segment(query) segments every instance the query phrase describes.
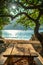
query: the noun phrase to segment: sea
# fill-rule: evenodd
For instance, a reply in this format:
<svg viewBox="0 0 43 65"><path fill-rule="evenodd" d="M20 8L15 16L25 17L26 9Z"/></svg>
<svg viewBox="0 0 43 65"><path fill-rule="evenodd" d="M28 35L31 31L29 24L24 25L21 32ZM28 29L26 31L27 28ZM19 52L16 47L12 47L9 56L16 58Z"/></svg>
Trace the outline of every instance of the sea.
<svg viewBox="0 0 43 65"><path fill-rule="evenodd" d="M12 21L7 25L3 27L2 33L2 37L6 39L10 39L19 40L27 40L31 39L32 35L34 34L34 30L29 27L26 31L25 28L26 27L21 26L23 25L17 24L15 27L14 24L15 24L17 19L15 19ZM42 27L39 31L39 32L43 32L43 24Z"/></svg>
<svg viewBox="0 0 43 65"><path fill-rule="evenodd" d="M27 40L31 39L32 35L34 34L34 30L2 30L2 37L6 39L10 39L17 40ZM39 32L43 32L43 30L39 30Z"/></svg>

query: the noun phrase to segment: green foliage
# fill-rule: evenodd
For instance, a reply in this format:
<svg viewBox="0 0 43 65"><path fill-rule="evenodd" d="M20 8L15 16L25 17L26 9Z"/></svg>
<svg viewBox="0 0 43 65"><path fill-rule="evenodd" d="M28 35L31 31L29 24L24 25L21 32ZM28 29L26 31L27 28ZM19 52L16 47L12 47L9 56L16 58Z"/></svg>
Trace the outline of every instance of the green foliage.
<svg viewBox="0 0 43 65"><path fill-rule="evenodd" d="M17 25L19 23L23 25L24 26L26 27L24 28L32 27L30 28L34 28L35 27L35 23L31 20L29 19L24 15L20 16L20 17L17 21ZM38 17L39 13L40 12L36 9L32 10L27 10L27 14L31 16L29 17L33 17L31 18L36 19Z"/></svg>
<svg viewBox="0 0 43 65"><path fill-rule="evenodd" d="M40 22L41 20L40 24L43 24L43 14L40 18Z"/></svg>
<svg viewBox="0 0 43 65"><path fill-rule="evenodd" d="M28 29L28 27L32 27L31 28L35 27L35 23L31 20L30 20L25 16L23 15L20 17L21 18L16 21L18 25L18 23L19 23L24 26L25 26L26 29Z"/></svg>
<svg viewBox="0 0 43 65"><path fill-rule="evenodd" d="M17 21L17 25L19 23L26 27L27 29L29 27L34 28L35 27L35 23L31 20L26 17L26 16L23 15L21 16L20 17ZM18 0L23 3L23 5L27 6L34 5L34 6L37 5L41 4L43 0ZM28 15L34 19L38 19L37 18L39 14L39 10L37 9L27 9L29 10L26 9L22 12L26 11L24 12L27 12ZM40 24L43 24L43 17L40 17L39 21L40 19ZM22 9L23 9L23 8L22 7Z"/></svg>
<svg viewBox="0 0 43 65"><path fill-rule="evenodd" d="M0 14L9 14L7 7L4 0L1 0L0 3L1 7L0 5ZM2 27L10 22L10 21L8 17L0 17L0 30L4 28ZM8 0L6 0L6 1L7 1Z"/></svg>
<svg viewBox="0 0 43 65"><path fill-rule="evenodd" d="M0 0L0 14L8 14L12 11L14 13L14 17L17 13L24 12L26 12L31 18L36 19L37 18L39 14L39 10L37 9L24 9L20 4L16 3L15 3L15 1L18 2L22 3L23 5L27 7L28 6L33 6L34 5L35 6L43 3L43 0L4 0ZM17 25L19 23L26 27L26 28L31 27L35 27L35 23L24 15L21 15L20 18L18 16ZM4 25L8 24L10 21L8 17L0 17L0 29L2 29ZM16 5L16 8L14 9L9 10L11 9L7 7L9 6L7 5L11 6L7 3L11 3L13 6L14 2ZM40 24L43 24L43 16L41 17L40 18Z"/></svg>
<svg viewBox="0 0 43 65"><path fill-rule="evenodd" d="M21 2L26 5L32 4L31 5L33 4L36 5L42 3L43 0L14 0L17 1Z"/></svg>
<svg viewBox="0 0 43 65"><path fill-rule="evenodd" d="M34 11L33 14L29 15L33 18L36 19L38 17L39 13L40 12L36 9L34 10L32 11Z"/></svg>
<svg viewBox="0 0 43 65"><path fill-rule="evenodd" d="M28 1L32 4L38 4L40 0L30 0Z"/></svg>

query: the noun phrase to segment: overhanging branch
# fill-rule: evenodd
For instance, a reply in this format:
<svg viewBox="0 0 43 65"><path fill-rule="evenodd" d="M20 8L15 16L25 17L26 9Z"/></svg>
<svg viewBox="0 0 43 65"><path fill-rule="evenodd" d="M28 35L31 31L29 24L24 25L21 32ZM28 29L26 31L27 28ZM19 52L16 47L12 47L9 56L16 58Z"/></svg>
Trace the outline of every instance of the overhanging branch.
<svg viewBox="0 0 43 65"><path fill-rule="evenodd" d="M25 12L21 12L19 13L12 18L15 18L20 15L24 14L25 15L30 19L34 21L36 21L28 15L29 14Z"/></svg>
<svg viewBox="0 0 43 65"><path fill-rule="evenodd" d="M43 6L42 5L38 5L34 6L36 5L24 6L22 2L18 2L14 1L14 3L15 3L22 6L23 8L28 9L38 9L43 8Z"/></svg>
<svg viewBox="0 0 43 65"><path fill-rule="evenodd" d="M11 17L9 18L13 19L19 16L20 15L24 14L26 16L31 20L35 22L35 19L34 19L28 15L29 14L25 12L21 12L19 13L14 16L12 15L8 15L0 14L0 17Z"/></svg>
<svg viewBox="0 0 43 65"><path fill-rule="evenodd" d="M0 14L0 17L9 17L13 18L13 16L12 15L4 14Z"/></svg>

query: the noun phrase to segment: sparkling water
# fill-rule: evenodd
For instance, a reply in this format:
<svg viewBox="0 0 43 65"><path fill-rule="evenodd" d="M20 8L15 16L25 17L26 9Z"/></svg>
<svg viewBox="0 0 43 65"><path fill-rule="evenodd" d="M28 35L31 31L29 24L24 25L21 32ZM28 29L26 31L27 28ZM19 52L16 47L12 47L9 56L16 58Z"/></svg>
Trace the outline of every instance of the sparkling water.
<svg viewBox="0 0 43 65"><path fill-rule="evenodd" d="M4 37L6 39L13 39L16 40L14 39L19 40L29 40L32 36L34 33L34 31L32 30L2 30L2 37ZM43 30L39 30L39 32L43 32Z"/></svg>

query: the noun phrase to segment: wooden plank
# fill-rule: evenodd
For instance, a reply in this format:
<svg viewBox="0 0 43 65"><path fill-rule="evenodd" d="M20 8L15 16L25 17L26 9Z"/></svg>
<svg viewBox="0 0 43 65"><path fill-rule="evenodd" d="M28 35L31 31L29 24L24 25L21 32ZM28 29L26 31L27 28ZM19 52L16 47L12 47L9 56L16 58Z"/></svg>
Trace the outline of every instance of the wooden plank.
<svg viewBox="0 0 43 65"><path fill-rule="evenodd" d="M38 57L33 60L38 64L36 65L43 65L43 58L37 51Z"/></svg>
<svg viewBox="0 0 43 65"><path fill-rule="evenodd" d="M33 46L32 45L32 44L29 45L30 51L31 56L38 56L38 55Z"/></svg>
<svg viewBox="0 0 43 65"><path fill-rule="evenodd" d="M43 57L38 53L39 56L37 57L42 64L43 65Z"/></svg>
<svg viewBox="0 0 43 65"><path fill-rule="evenodd" d="M32 45L30 44L17 44L16 47L15 45L11 55L15 56L13 55L19 55L30 56L30 55L33 56L37 56L37 54Z"/></svg>
<svg viewBox="0 0 43 65"><path fill-rule="evenodd" d="M20 55L18 56L22 55L20 56L30 55L29 51L28 53L26 49L28 48L28 45L26 44L17 44L14 48L12 52L12 55ZM27 45L27 46L26 47L26 45Z"/></svg>
<svg viewBox="0 0 43 65"><path fill-rule="evenodd" d="M39 46L40 42L40 41L35 40L37 41L33 40L19 40L7 39L2 39L3 41L7 43L7 42L11 42L9 43L13 42L16 43L14 42L19 43L20 42L21 44L21 42L25 43L25 41L28 45L30 43L33 44L38 44ZM1 37L0 39L1 41Z"/></svg>
<svg viewBox="0 0 43 65"><path fill-rule="evenodd" d="M23 55L23 52L18 51L16 47L14 47L14 48L11 55Z"/></svg>
<svg viewBox="0 0 43 65"><path fill-rule="evenodd" d="M33 44L17 44L16 47L28 49L34 49L32 45Z"/></svg>
<svg viewBox="0 0 43 65"><path fill-rule="evenodd" d="M14 46L14 48L12 52L12 55L20 55L18 56L22 55L20 56L27 55L26 53L25 55L25 47L24 46L26 45L22 44L16 44L18 45ZM30 54L29 53L29 55L30 55Z"/></svg>
<svg viewBox="0 0 43 65"><path fill-rule="evenodd" d="M0 65L4 65L5 61L6 63L7 57L3 57L3 53L1 54L0 55Z"/></svg>
<svg viewBox="0 0 43 65"><path fill-rule="evenodd" d="M27 42L30 42L28 43L36 44L40 44L40 41L36 41L32 40L34 41L31 40Z"/></svg>
<svg viewBox="0 0 43 65"><path fill-rule="evenodd" d="M10 55L13 47L9 47L11 48L7 48L6 50L3 54L3 56Z"/></svg>
<svg viewBox="0 0 43 65"><path fill-rule="evenodd" d="M38 55L36 51L35 52L35 48L34 50L30 50L30 52L31 56L38 57Z"/></svg>
<svg viewBox="0 0 43 65"><path fill-rule="evenodd" d="M22 56L31 56L29 55L36 57L37 55L37 54L32 45L30 44L15 44L13 50L12 49L12 47L8 48L4 53L3 55L6 56L19 56L17 55ZM12 51L12 53L10 52Z"/></svg>
<svg viewBox="0 0 43 65"><path fill-rule="evenodd" d="M0 59L0 65L4 65L4 64L7 59L7 57L3 57L3 55Z"/></svg>

